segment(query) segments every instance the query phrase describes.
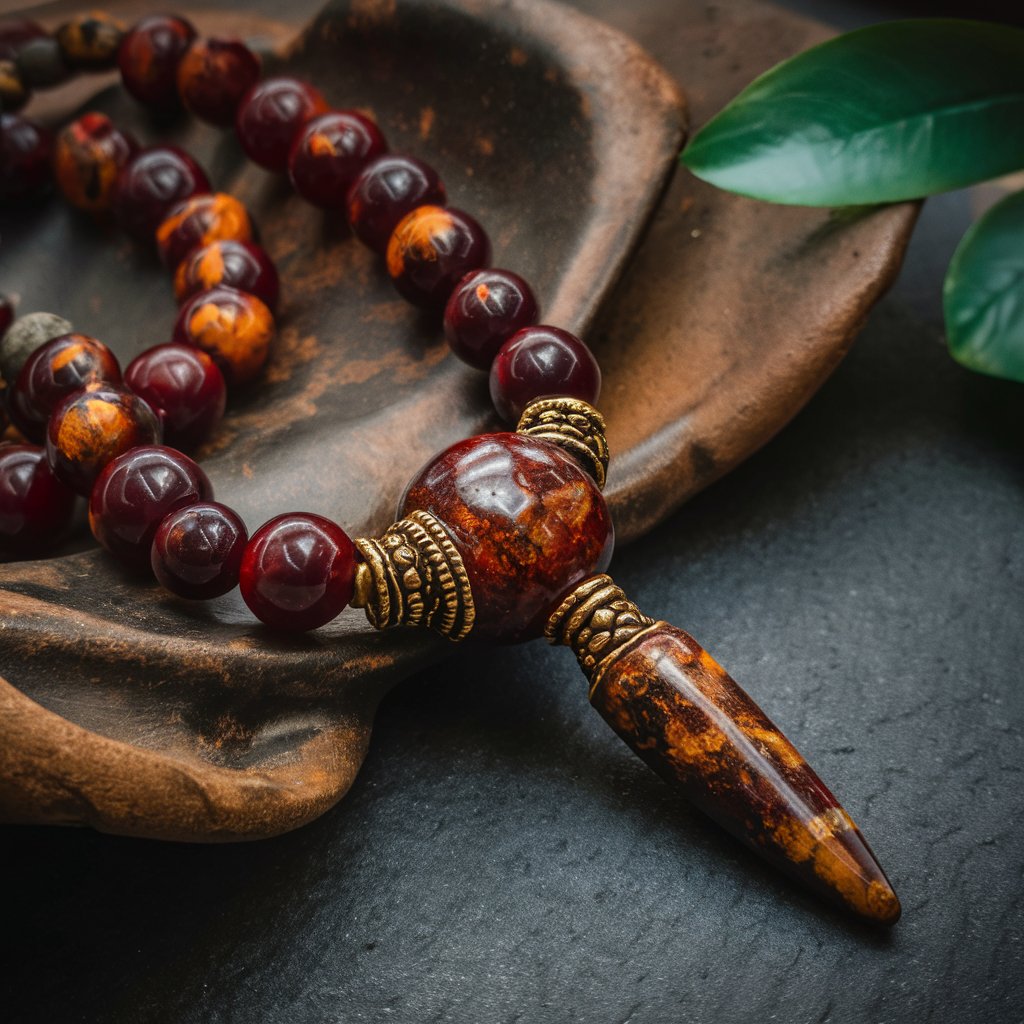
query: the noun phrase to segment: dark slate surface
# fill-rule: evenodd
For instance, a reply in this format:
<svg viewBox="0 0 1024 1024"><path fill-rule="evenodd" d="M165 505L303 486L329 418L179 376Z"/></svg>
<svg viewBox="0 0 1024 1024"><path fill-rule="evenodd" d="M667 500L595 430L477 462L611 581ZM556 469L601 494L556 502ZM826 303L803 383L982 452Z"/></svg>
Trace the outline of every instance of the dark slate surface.
<svg viewBox="0 0 1024 1024"><path fill-rule="evenodd" d="M317 823L295 834L246 847L183 847L53 829L0 829L8 865L0 916L0 1018L8 1021L217 1022L674 1022L1019 1021L1024 1000L1021 905L1024 836L1021 762L1024 563L1024 391L958 370L944 352L939 305L942 268L973 211L962 193L927 205L901 281L875 311L853 353L802 415L767 449L615 561L614 573L642 606L693 631L784 727L860 823L904 900L904 919L890 935L874 933L822 908L675 800L588 708L583 683L567 655L537 645L501 653L472 652L403 686L383 705L368 761L347 800Z"/></svg>

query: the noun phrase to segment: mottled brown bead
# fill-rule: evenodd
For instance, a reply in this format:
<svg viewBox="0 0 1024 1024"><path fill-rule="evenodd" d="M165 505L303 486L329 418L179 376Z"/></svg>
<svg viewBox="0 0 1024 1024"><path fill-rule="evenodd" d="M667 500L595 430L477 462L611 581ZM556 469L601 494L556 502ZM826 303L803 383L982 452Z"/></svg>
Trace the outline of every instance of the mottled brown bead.
<svg viewBox="0 0 1024 1024"><path fill-rule="evenodd" d="M156 110L174 110L181 105L177 84L178 68L183 56L196 36L196 30L186 19L175 16L157 14L145 17L135 24L122 40L118 53L118 63L125 88L135 99Z"/></svg>
<svg viewBox="0 0 1024 1024"><path fill-rule="evenodd" d="M469 574L476 614L472 635L513 642L538 636L559 599L578 582L607 566L613 550L614 532L606 503L592 478L554 444L510 433L477 436L461 441L434 458L409 485L400 505L400 517L420 508L432 514L449 530Z"/></svg>
<svg viewBox="0 0 1024 1024"><path fill-rule="evenodd" d="M252 240L252 223L245 208L236 198L224 193L196 195L177 204L157 228L156 239L161 259L167 269L174 272L185 257L195 249L220 240L232 240L247 242Z"/></svg>
<svg viewBox="0 0 1024 1024"><path fill-rule="evenodd" d="M160 423L154 412L142 399L123 389L108 385L100 385L69 395L55 410L49 421L46 442L47 461L58 480L79 494L88 495L95 480L109 462L133 447L160 443L162 436Z"/></svg>
<svg viewBox="0 0 1024 1024"><path fill-rule="evenodd" d="M93 71L106 70L116 66L118 49L125 32L124 24L105 12L94 11L78 15L58 29L56 37L65 61L70 68Z"/></svg>
<svg viewBox="0 0 1024 1024"><path fill-rule="evenodd" d="M57 183L65 197L71 204L85 211L96 213L108 210L111 204L118 175L138 149L135 139L118 130L106 115L96 112L89 112L65 127L57 137L54 152L54 170Z"/></svg>
<svg viewBox="0 0 1024 1024"><path fill-rule="evenodd" d="M31 95L31 91L23 80L14 61L9 59L0 59L0 110L12 113L19 111L25 106Z"/></svg>
<svg viewBox="0 0 1024 1024"><path fill-rule="evenodd" d="M891 926L900 916L900 901L852 819L783 734L713 658L687 633L662 621L637 634L593 673L591 702L609 724L644 761L708 815L749 846L814 891L871 922Z"/></svg>
<svg viewBox="0 0 1024 1024"><path fill-rule="evenodd" d="M386 263L389 274L398 292L411 303L429 309L442 310L458 282L469 272L485 266L489 263L491 252L488 236L474 218L462 211L448 207L424 205L407 214L394 229L387 246Z"/></svg>
<svg viewBox="0 0 1024 1024"><path fill-rule="evenodd" d="M267 360L275 329L274 318L268 307L257 297L226 286L219 286L193 296L181 307L174 331L174 342L195 346L207 353L220 368L229 386L248 384L259 374Z"/></svg>
<svg viewBox="0 0 1024 1024"><path fill-rule="evenodd" d="M242 42L232 39L195 39L182 57L177 69L177 85L180 97L186 108L198 118L221 127L232 125L240 100L259 79L261 66L259 58Z"/></svg>

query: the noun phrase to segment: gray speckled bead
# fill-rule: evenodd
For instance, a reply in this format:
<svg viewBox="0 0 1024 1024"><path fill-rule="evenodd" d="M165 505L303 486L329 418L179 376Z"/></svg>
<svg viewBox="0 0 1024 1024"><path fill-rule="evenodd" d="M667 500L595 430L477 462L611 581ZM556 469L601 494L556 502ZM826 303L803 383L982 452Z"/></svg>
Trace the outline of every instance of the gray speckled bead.
<svg viewBox="0 0 1024 1024"><path fill-rule="evenodd" d="M0 341L0 375L9 384L13 384L26 360L36 349L50 340L73 330L71 323L63 318L52 313L36 312L17 318Z"/></svg>
<svg viewBox="0 0 1024 1024"><path fill-rule="evenodd" d="M69 78L72 72L64 60L59 44L54 36L44 36L31 39L19 47L15 59L18 72L27 86L31 88L46 88L61 84Z"/></svg>

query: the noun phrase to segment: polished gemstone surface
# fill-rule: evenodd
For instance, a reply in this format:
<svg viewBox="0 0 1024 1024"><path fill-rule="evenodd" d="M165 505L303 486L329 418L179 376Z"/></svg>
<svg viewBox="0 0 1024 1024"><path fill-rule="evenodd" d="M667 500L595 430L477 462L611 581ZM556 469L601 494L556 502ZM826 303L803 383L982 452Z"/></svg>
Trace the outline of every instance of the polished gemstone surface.
<svg viewBox="0 0 1024 1024"><path fill-rule="evenodd" d="M470 578L477 614L472 636L512 642L539 636L547 616L567 590L586 577L607 567L613 550L614 532L604 499L591 477L552 443L501 432L462 440L433 459L410 483L400 503L399 516L424 508L445 525L455 542Z"/></svg>
<svg viewBox="0 0 1024 1024"><path fill-rule="evenodd" d="M109 462L135 446L158 444L162 437L162 430L158 417L142 399L126 390L106 383L72 393L55 409L48 422L46 441L46 451L49 465L59 480L73 490L83 495L89 494L95 480Z"/></svg>
<svg viewBox="0 0 1024 1024"><path fill-rule="evenodd" d="M249 608L264 624L283 631L300 632L318 628L336 617L351 600L354 586L356 557L354 544L342 528L322 516L306 513L287 513L276 517L259 528L248 543L242 561L240 583L242 596Z"/></svg>
<svg viewBox="0 0 1024 1024"><path fill-rule="evenodd" d="M123 563L134 569L148 569L150 565L150 549L160 521L169 513L196 503L213 500L213 488L205 472L188 456L163 445L148 445L134 448L113 459L95 481L89 500L89 523L96 540Z"/></svg>

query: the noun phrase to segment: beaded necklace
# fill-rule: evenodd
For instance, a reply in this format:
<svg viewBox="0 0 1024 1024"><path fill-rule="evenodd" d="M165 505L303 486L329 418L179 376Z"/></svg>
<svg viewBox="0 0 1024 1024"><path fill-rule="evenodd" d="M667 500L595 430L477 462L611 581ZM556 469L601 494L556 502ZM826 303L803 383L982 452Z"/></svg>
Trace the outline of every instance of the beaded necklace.
<svg viewBox="0 0 1024 1024"><path fill-rule="evenodd" d="M168 145L142 149L101 114L87 113L51 139L46 129L13 113L1 114L3 198L30 198L53 177L67 200L84 211L111 215L136 238L154 240L181 304L171 343L145 351L121 371L110 349L52 314L37 313L3 324L0 358L11 421L30 443L0 446L0 538L29 552L59 535L71 516L76 493L89 497L89 523L97 541L130 570L153 572L164 587L185 600L218 597L237 585L254 615L274 630L315 630L352 604L376 627L425 626L448 638L516 642L542 635L573 650L590 683L590 700L615 730L649 765L741 840L822 895L869 921L891 925L900 915L900 902L856 826L791 744L718 664L685 631L645 616L604 573L613 549L613 527L602 493L608 461L597 362L579 337L539 321L538 301L520 275L490 266L491 242L473 216L450 206L437 172L414 158L391 154L377 124L354 110L331 110L316 88L290 77L260 78L260 61L241 41L199 38L185 18L150 15L128 30L107 15L91 12L49 34L29 22L0 27L0 98L6 111L26 103L31 89L56 84L73 71L119 67L127 91L157 111L181 105L206 122L234 127L243 150L258 166L287 175L300 196L326 211L344 210L355 236L383 256L387 273L404 299L441 318L454 355L488 374L495 410L515 431L468 438L439 453L408 483L395 523L379 537L354 539L325 517L295 511L272 518L250 537L236 512L214 501L212 484L183 450L200 445L221 420L228 391L256 382L270 352L280 282L244 207L231 196L211 192L206 174L187 153Z"/></svg>

